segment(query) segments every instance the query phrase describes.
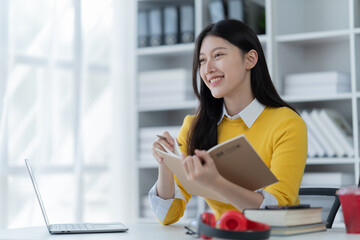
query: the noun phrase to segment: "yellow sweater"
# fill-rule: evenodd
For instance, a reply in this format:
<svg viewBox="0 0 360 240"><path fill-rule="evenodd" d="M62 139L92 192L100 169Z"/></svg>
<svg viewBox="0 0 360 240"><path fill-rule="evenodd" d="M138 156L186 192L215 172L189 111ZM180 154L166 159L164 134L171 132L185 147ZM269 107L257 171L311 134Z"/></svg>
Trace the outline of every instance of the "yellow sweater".
<svg viewBox="0 0 360 240"><path fill-rule="evenodd" d="M257 152L279 181L279 182L264 188L268 192L274 195L280 205L292 205L299 204L298 193L304 170L307 157L307 133L306 124L299 115L292 110L286 107L276 108L266 107L250 128L247 127L241 118L234 120L224 117L222 121L218 126L218 144L239 135L244 134ZM186 205L185 201L181 199L174 199L162 224L170 224L179 220L183 215ZM205 199L214 212L217 221L225 211L237 209L233 205L209 199ZM194 116L186 116L184 122L177 139L180 144L182 144L181 151L186 154L186 138ZM192 197L186 191L175 177L175 179L187 202Z"/></svg>

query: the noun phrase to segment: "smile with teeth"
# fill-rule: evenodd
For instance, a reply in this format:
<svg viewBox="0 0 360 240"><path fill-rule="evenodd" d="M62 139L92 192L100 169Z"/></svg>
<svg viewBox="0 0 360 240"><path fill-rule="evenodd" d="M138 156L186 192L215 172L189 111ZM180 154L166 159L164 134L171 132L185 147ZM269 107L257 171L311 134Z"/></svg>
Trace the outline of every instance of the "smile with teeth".
<svg viewBox="0 0 360 240"><path fill-rule="evenodd" d="M220 78L222 77L217 77L212 79L211 78L210 83L214 83L222 79Z"/></svg>

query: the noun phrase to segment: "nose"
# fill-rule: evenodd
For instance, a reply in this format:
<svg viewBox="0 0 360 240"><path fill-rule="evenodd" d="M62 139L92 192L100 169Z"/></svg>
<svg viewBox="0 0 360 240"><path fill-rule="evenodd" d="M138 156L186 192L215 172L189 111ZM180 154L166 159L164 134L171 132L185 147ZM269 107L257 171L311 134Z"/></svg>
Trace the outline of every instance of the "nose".
<svg viewBox="0 0 360 240"><path fill-rule="evenodd" d="M213 73L215 68L213 60L209 59L209 61L208 59L205 65L205 69L204 70L205 74Z"/></svg>

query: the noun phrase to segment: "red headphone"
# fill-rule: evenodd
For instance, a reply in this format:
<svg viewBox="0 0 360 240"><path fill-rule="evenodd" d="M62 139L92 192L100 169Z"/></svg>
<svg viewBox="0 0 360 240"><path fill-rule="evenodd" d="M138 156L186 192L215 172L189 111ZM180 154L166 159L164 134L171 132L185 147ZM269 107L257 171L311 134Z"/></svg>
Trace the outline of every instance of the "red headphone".
<svg viewBox="0 0 360 240"><path fill-rule="evenodd" d="M251 240L268 239L270 235L270 226L265 224L249 220L240 212L235 210L231 210L226 212L220 219L216 229L216 223L214 215L212 213L206 212L202 213L199 220L197 233L201 238L206 239L211 239L211 237L223 238L228 239L244 239Z"/></svg>

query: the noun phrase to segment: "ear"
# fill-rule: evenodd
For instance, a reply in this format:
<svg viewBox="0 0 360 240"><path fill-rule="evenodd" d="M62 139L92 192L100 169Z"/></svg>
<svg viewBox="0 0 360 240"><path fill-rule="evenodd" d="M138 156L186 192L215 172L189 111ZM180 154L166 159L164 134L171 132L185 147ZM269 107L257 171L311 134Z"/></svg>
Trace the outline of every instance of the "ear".
<svg viewBox="0 0 360 240"><path fill-rule="evenodd" d="M249 70L253 68L256 64L258 60L258 53L253 49L249 51L249 52L245 54L245 66L247 70Z"/></svg>

